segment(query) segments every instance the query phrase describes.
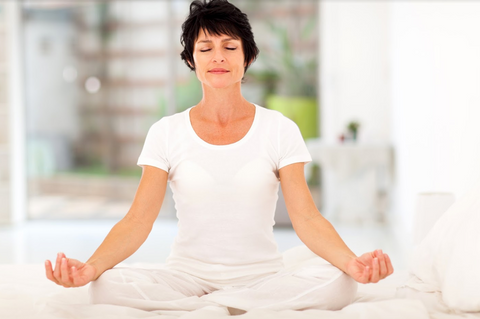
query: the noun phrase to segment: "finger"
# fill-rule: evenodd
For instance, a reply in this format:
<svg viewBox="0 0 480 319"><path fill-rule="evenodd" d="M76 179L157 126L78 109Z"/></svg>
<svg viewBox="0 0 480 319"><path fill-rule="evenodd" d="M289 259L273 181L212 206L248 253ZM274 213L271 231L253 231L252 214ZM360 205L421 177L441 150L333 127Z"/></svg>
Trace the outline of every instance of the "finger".
<svg viewBox="0 0 480 319"><path fill-rule="evenodd" d="M69 272L66 258L62 258L61 263L61 276L62 282L64 286L71 286L71 284L69 276Z"/></svg>
<svg viewBox="0 0 480 319"><path fill-rule="evenodd" d="M369 273L369 268L370 267L367 266L363 267L363 271L361 272L356 273L354 279L358 282L364 284L368 283Z"/></svg>
<svg viewBox="0 0 480 319"><path fill-rule="evenodd" d="M76 267L72 267L72 280L75 287L81 286L80 285L80 275L77 268Z"/></svg>
<svg viewBox="0 0 480 319"><path fill-rule="evenodd" d="M379 280L379 262L377 257L373 259L372 274L371 279L370 277L370 282L375 283L377 283Z"/></svg>
<svg viewBox="0 0 480 319"><path fill-rule="evenodd" d="M71 267L72 273L72 282L74 287L78 287L83 286L86 284L85 279L81 277L81 274L79 270L74 266Z"/></svg>
<svg viewBox="0 0 480 319"><path fill-rule="evenodd" d="M76 267L72 266L71 268L72 276L72 280L73 286L79 286L79 275L78 271Z"/></svg>
<svg viewBox="0 0 480 319"><path fill-rule="evenodd" d="M387 276L391 275L394 271L393 265L390 258L386 253L385 255L387 270Z"/></svg>
<svg viewBox="0 0 480 319"><path fill-rule="evenodd" d="M61 281L61 253L58 253L57 256L55 266L55 268L53 272L54 277L60 285Z"/></svg>
<svg viewBox="0 0 480 319"><path fill-rule="evenodd" d="M370 270L371 270L370 267L366 266L364 269L363 276L362 274L361 280L360 282L365 284L369 282Z"/></svg>
<svg viewBox="0 0 480 319"><path fill-rule="evenodd" d="M385 255L380 249L379 258L378 256L379 264L379 278L381 279L385 278L388 274L388 272L386 262Z"/></svg>
<svg viewBox="0 0 480 319"><path fill-rule="evenodd" d="M46 260L45 263L46 277L50 280L57 284L59 284L57 280L54 278L53 273L51 262L48 260Z"/></svg>

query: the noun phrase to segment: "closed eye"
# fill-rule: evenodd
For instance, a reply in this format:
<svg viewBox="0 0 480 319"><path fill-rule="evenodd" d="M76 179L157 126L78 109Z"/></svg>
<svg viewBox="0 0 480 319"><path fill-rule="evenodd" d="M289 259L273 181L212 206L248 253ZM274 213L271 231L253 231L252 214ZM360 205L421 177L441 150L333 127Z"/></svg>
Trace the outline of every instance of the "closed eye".
<svg viewBox="0 0 480 319"><path fill-rule="evenodd" d="M204 50L200 50L200 52L206 52L211 51L211 49L208 49ZM238 49L236 48L225 48L228 50L233 50L231 51Z"/></svg>

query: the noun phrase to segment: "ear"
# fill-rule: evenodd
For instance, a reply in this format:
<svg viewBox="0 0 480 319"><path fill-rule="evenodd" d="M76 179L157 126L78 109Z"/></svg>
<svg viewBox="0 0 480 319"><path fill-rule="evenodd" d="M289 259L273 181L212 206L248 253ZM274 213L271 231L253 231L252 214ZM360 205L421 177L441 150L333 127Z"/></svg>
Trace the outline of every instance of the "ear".
<svg viewBox="0 0 480 319"><path fill-rule="evenodd" d="M191 61L189 60L187 60L187 61L191 68L195 69L195 67Z"/></svg>

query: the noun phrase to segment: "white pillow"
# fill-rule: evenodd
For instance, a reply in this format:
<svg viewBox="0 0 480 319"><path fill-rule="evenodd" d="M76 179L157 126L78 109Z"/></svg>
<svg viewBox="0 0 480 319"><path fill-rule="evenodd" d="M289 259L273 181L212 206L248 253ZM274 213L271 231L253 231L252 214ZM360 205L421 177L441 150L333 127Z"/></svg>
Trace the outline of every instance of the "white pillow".
<svg viewBox="0 0 480 319"><path fill-rule="evenodd" d="M453 309L470 312L480 312L480 182L475 187L451 206L437 222L425 238L416 249L412 257L411 271L426 284L442 292L443 299L447 306Z"/></svg>

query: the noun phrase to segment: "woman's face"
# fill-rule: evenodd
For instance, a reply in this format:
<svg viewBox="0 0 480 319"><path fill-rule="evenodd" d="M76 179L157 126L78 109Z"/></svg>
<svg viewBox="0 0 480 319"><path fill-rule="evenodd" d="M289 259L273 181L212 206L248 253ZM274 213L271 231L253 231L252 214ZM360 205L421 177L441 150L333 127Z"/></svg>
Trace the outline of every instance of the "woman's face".
<svg viewBox="0 0 480 319"><path fill-rule="evenodd" d="M240 84L244 74L245 63L243 49L241 40L233 38L227 35L213 35L200 31L199 35L195 43L193 56L197 77L203 84L215 88L225 88L235 84Z"/></svg>

